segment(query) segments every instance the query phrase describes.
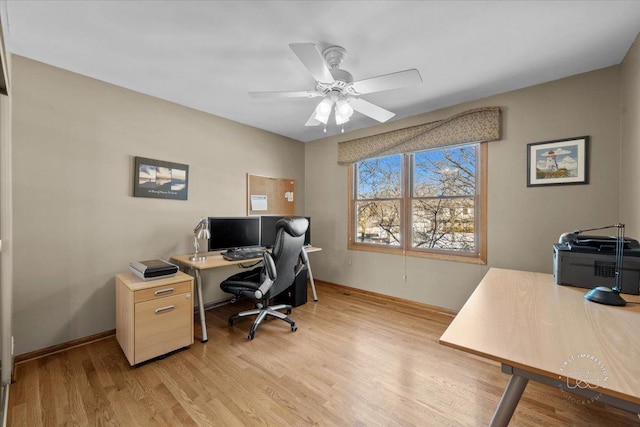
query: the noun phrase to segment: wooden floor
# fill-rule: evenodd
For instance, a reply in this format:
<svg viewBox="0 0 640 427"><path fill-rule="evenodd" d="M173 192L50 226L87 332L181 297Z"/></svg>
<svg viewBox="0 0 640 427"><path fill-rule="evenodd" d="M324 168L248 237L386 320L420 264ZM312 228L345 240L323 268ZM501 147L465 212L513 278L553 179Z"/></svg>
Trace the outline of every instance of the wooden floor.
<svg viewBox="0 0 640 427"><path fill-rule="evenodd" d="M319 301L294 308L292 316L300 327L294 334L282 320L272 320L261 326L252 342L246 339L251 320L244 320L229 328L226 320L229 315L248 307L246 302L207 311L209 342L204 345L197 340L190 348L132 369L114 337L17 365L16 381L10 388L9 426L103 425L124 426L228 426L245 425L300 426L309 425L332 426L487 426L508 379L496 364L438 344L438 339L451 320L450 316L412 304L407 304L318 283ZM613 426L640 425L636 415L597 403L581 405L572 402L560 390L530 382L510 426Z"/></svg>

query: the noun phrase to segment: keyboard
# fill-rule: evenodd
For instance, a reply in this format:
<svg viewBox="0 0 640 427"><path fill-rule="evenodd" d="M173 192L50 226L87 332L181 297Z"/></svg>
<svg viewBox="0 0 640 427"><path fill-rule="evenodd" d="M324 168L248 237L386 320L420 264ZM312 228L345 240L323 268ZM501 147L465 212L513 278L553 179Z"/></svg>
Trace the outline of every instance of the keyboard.
<svg viewBox="0 0 640 427"><path fill-rule="evenodd" d="M242 250L228 251L222 254L225 260L234 261L253 259L258 258L262 258L265 250L263 249L252 249L250 250Z"/></svg>

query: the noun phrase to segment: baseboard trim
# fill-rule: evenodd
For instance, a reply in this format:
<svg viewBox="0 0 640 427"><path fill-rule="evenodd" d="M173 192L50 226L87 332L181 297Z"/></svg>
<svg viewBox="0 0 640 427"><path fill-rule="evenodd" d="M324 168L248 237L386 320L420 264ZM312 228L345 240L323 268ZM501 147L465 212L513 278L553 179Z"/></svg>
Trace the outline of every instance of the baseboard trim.
<svg viewBox="0 0 640 427"><path fill-rule="evenodd" d="M204 311L208 311L208 310L220 307L231 303L232 302L232 298L227 298L225 299L219 300L207 303L204 303ZM199 314L199 308L197 304L195 307L194 305L194 314Z"/></svg>
<svg viewBox="0 0 640 427"><path fill-rule="evenodd" d="M455 311L440 307L392 296L371 291L352 287L327 281L319 279L314 279L315 284L320 284L324 286L328 286L345 290L354 293L365 295L379 299L393 302L423 309L428 310L435 313L452 317L455 317L457 313Z"/></svg>
<svg viewBox="0 0 640 427"><path fill-rule="evenodd" d="M88 336L49 347L31 352L16 356L14 359L14 367L18 364L48 356L77 347L85 345L94 342L115 336L116 330L111 330Z"/></svg>

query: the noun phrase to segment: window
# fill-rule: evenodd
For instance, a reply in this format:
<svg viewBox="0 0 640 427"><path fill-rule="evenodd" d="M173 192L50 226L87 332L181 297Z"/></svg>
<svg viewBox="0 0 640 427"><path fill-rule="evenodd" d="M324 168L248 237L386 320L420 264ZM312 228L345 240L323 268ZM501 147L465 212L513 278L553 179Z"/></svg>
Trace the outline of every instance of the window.
<svg viewBox="0 0 640 427"><path fill-rule="evenodd" d="M350 175L350 209L349 248L456 260L470 262L484 263L486 258L485 194L486 190L486 143L475 143L369 159L353 164Z"/></svg>
<svg viewBox="0 0 640 427"><path fill-rule="evenodd" d="M403 157L399 155L367 160L356 164L357 172L356 186L357 190L357 197L355 201L356 221L356 242L379 244L398 247L401 243L401 208L403 200Z"/></svg>

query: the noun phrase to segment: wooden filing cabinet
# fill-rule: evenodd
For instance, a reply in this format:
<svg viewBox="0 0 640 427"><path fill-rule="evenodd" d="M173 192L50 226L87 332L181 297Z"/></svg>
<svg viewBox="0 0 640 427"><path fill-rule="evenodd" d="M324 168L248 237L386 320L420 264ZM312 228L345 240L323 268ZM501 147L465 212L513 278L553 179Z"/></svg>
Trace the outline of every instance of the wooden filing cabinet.
<svg viewBox="0 0 640 427"><path fill-rule="evenodd" d="M131 273L116 275L116 337L130 364L134 365L180 348L193 344L193 277L179 271L174 277L143 281Z"/></svg>

